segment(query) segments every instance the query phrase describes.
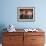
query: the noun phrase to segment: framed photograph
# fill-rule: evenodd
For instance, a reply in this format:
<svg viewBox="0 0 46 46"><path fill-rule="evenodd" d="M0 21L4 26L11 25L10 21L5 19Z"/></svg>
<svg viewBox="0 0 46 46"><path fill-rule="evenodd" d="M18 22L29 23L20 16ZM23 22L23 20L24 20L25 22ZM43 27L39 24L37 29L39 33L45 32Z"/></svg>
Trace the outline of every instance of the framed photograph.
<svg viewBox="0 0 46 46"><path fill-rule="evenodd" d="M33 7L18 7L17 10L17 20L20 21L28 22L35 21L35 8Z"/></svg>

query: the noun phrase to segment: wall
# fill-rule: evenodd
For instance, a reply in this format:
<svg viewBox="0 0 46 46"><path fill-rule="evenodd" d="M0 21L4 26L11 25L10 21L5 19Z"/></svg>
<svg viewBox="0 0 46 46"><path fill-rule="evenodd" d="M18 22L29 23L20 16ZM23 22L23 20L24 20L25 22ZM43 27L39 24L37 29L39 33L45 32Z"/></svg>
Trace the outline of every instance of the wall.
<svg viewBox="0 0 46 46"><path fill-rule="evenodd" d="M46 2L45 0L1 0L1 11L0 20L0 24L4 24L6 26L10 24L16 25L14 26L17 28L23 28L36 27L41 27L46 28L46 4L45 6ZM35 22L18 22L17 19L17 7L23 7L23 6L27 7L25 6L33 7L31 6L35 7Z"/></svg>

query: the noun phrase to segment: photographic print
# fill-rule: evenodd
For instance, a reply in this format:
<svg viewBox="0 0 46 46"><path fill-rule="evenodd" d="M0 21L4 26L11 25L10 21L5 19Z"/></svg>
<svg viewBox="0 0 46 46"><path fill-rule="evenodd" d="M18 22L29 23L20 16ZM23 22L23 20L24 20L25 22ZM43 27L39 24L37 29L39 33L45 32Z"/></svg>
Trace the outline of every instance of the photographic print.
<svg viewBox="0 0 46 46"><path fill-rule="evenodd" d="M17 10L17 20L20 21L24 21L26 22L31 21L29 22L34 21L35 21L35 11L34 7L18 7Z"/></svg>

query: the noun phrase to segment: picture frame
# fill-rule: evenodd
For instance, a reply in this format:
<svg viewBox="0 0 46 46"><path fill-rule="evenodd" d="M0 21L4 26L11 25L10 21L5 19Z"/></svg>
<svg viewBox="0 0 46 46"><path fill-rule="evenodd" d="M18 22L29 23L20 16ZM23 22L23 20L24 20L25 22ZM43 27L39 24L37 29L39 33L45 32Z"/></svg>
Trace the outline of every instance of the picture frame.
<svg viewBox="0 0 46 46"><path fill-rule="evenodd" d="M18 7L17 10L17 21L22 22L34 22L35 20L35 7Z"/></svg>

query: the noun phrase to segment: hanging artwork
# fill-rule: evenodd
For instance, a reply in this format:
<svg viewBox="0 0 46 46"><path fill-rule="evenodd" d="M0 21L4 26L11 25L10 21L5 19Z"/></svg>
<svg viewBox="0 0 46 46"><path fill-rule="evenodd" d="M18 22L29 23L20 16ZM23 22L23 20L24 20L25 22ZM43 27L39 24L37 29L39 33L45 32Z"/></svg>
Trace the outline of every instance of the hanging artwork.
<svg viewBox="0 0 46 46"><path fill-rule="evenodd" d="M17 20L20 21L28 22L35 21L35 8L33 7L18 7L17 10Z"/></svg>

